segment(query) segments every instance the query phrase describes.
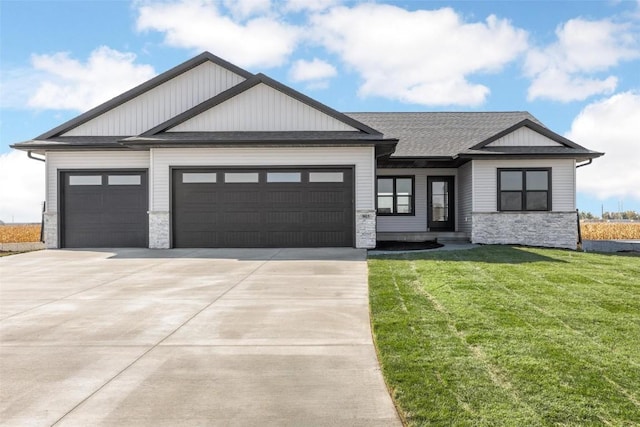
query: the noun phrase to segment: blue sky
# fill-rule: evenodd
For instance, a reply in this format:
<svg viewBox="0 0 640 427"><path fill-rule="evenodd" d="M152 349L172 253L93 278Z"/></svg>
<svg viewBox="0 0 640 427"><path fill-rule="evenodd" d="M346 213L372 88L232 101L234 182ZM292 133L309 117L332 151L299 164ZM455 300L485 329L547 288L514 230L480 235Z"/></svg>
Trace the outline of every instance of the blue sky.
<svg viewBox="0 0 640 427"><path fill-rule="evenodd" d="M553 130L589 148L608 154L578 172L578 209L594 212L640 209L640 1L399 1L281 0L101 1L0 1L0 221L38 221L38 203L45 198L43 165L9 149L11 143L30 139L205 50L253 72L264 73L340 111L481 111L528 110Z"/></svg>

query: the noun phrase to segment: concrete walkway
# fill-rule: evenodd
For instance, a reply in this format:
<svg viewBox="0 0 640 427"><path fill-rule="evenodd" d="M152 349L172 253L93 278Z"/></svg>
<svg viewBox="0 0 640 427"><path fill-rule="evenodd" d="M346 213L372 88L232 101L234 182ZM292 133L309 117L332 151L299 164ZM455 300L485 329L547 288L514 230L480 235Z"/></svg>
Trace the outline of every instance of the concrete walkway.
<svg viewBox="0 0 640 427"><path fill-rule="evenodd" d="M49 250L0 258L0 425L30 425L197 426L214 425L237 426L303 426L326 425L355 426L392 426L400 423L382 379L371 338L369 324L365 251L349 249L311 250L159 250L127 249L98 251Z"/></svg>

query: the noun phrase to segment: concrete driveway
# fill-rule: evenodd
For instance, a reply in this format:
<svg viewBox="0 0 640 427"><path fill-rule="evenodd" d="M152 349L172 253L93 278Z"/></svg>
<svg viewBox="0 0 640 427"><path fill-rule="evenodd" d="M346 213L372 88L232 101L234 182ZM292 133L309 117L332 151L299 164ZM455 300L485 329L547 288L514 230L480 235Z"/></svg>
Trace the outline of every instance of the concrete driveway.
<svg viewBox="0 0 640 427"><path fill-rule="evenodd" d="M0 425L126 425L173 426L194 425L387 426L400 424L380 373L370 334L365 251L349 249L175 250L122 249L98 251L48 250L0 258Z"/></svg>

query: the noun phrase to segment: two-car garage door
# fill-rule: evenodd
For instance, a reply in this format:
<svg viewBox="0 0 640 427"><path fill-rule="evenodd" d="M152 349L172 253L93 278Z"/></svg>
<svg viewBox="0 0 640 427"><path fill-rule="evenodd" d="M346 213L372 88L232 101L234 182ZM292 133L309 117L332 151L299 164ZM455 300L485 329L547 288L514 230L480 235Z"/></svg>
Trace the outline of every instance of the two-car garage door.
<svg viewBox="0 0 640 427"><path fill-rule="evenodd" d="M353 246L353 192L353 170L349 168L300 168L294 169L254 168L248 169L175 169L172 174L173 184L173 247L312 247Z"/></svg>
<svg viewBox="0 0 640 427"><path fill-rule="evenodd" d="M172 169L172 183L171 187L172 247L311 247L354 246L354 185L352 168L264 168L245 169L193 168ZM99 171L71 171L61 173L61 247L146 247L148 243L148 196L147 171L103 170Z"/></svg>

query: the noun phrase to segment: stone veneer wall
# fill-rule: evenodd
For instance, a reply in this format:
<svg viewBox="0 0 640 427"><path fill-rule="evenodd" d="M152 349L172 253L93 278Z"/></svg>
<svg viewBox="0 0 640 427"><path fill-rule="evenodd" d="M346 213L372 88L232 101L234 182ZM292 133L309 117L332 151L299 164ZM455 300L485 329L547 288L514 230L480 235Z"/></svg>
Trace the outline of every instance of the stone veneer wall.
<svg viewBox="0 0 640 427"><path fill-rule="evenodd" d="M376 244L376 214L375 210L356 210L356 248L375 248Z"/></svg>
<svg viewBox="0 0 640 427"><path fill-rule="evenodd" d="M170 216L169 212L155 211L151 211L149 214L149 248L158 249L163 249L170 248Z"/></svg>
<svg viewBox="0 0 640 427"><path fill-rule="evenodd" d="M576 212L472 212L472 243L487 244L517 244L521 245L575 249L577 248L577 219Z"/></svg>
<svg viewBox="0 0 640 427"><path fill-rule="evenodd" d="M46 249L55 249L59 247L58 232L58 216L57 212L44 212L44 233L43 235Z"/></svg>

